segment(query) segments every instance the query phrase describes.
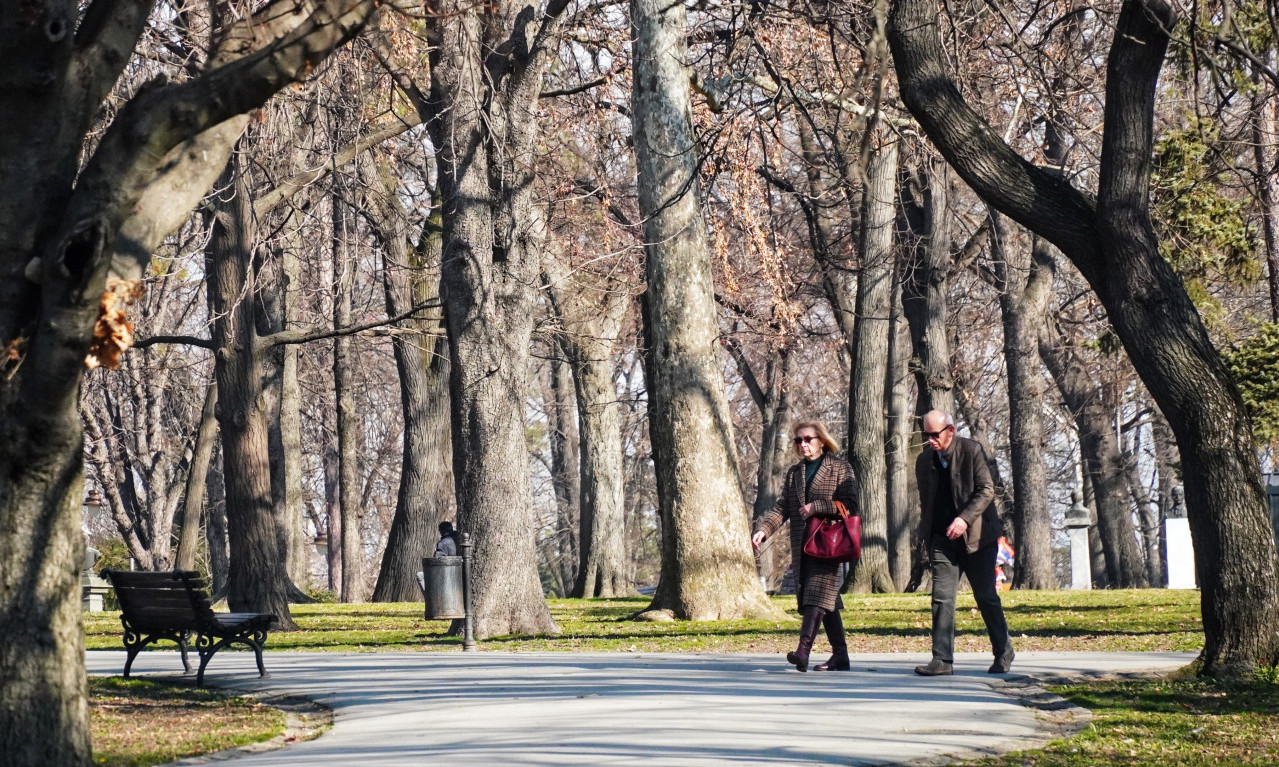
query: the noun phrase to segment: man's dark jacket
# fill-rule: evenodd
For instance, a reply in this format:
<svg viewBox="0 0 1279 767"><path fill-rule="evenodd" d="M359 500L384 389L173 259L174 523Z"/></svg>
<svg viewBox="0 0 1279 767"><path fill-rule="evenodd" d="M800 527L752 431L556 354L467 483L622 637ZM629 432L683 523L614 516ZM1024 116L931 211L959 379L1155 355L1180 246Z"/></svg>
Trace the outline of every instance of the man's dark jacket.
<svg viewBox="0 0 1279 767"><path fill-rule="evenodd" d="M979 442L955 435L947 454L954 507L968 526L965 536L966 549L970 554L982 547L995 543L1003 531L994 503L994 487L984 450ZM936 490L941 469L935 457L935 451L926 446L916 461L916 472L921 504L920 540L927 545L932 533L932 520Z"/></svg>

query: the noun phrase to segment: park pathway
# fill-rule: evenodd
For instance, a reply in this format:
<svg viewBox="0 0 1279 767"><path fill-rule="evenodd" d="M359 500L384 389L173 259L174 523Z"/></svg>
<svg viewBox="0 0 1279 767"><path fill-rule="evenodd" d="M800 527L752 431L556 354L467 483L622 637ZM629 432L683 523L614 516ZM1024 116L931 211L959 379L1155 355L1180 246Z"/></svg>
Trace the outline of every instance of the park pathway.
<svg viewBox="0 0 1279 767"><path fill-rule="evenodd" d="M1054 732L1045 714L995 689L1020 675L1099 675L1172 669L1192 660L1192 653L1021 653L1011 675L987 675L987 654L959 654L954 677L921 678L911 672L926 657L912 654L855 655L852 672L799 674L774 655L614 653L267 653L268 680L257 678L251 654L222 651L211 662L205 681L216 687L304 696L334 709L334 728L316 740L234 759L236 767L370 765L374 767L471 766L641 765L763 767L818 765L941 764L961 758L1035 747ZM134 674L169 675L182 668L175 652L147 652L135 661ZM120 674L124 652L92 651L87 654L90 674Z"/></svg>

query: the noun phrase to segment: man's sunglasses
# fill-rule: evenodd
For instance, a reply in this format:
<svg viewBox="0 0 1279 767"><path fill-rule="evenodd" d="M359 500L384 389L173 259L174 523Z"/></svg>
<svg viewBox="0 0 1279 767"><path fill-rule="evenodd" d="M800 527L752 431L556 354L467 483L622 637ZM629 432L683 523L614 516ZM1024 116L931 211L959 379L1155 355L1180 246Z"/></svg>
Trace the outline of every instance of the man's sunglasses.
<svg viewBox="0 0 1279 767"><path fill-rule="evenodd" d="M800 445L809 442L814 442L819 440L819 437L813 436L797 436L793 438L793 443L796 445Z"/></svg>
<svg viewBox="0 0 1279 767"><path fill-rule="evenodd" d="M953 426L947 426L939 431L923 431L922 433L925 439L938 439L945 432L954 428Z"/></svg>

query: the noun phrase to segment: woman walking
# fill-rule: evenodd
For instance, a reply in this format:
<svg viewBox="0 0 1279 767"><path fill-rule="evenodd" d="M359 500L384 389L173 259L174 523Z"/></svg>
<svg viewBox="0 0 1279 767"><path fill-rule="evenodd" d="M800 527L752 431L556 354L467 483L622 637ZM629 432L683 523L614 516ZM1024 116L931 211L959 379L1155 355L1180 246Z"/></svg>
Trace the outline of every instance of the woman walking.
<svg viewBox="0 0 1279 767"><path fill-rule="evenodd" d="M802 553L806 523L811 516L838 518L835 501L843 502L849 515L857 515L857 483L849 463L837 455L838 447L821 421L809 420L798 423L793 430L793 443L801 460L787 471L783 487L772 510L760 520L751 542L756 549L788 520L793 559L797 572L797 595L802 621L798 647L786 657L801 672L807 671L810 652L819 626L824 626L833 651L830 661L813 667L818 671L850 670L850 665L841 614L843 605L839 595L843 572L841 563L815 559Z"/></svg>

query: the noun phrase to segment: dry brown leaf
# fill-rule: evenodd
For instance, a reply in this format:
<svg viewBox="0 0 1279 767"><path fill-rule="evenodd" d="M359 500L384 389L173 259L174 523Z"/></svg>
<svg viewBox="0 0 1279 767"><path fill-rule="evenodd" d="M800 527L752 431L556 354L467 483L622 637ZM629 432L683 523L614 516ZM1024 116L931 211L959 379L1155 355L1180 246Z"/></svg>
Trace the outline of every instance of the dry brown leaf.
<svg viewBox="0 0 1279 767"><path fill-rule="evenodd" d="M94 327L93 339L85 361L87 367L91 370L101 365L113 370L119 367L121 354L133 344L133 325L128 321L127 310L140 296L143 288L140 280L124 280L109 277L99 303L99 315Z"/></svg>

